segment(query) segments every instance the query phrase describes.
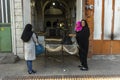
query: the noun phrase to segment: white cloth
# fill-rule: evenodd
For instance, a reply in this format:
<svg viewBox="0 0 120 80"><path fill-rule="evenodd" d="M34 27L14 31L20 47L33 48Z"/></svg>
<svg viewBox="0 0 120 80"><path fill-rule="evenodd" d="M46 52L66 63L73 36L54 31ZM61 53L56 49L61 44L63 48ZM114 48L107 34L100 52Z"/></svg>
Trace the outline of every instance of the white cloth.
<svg viewBox="0 0 120 80"><path fill-rule="evenodd" d="M78 50L77 45L64 45L63 48L64 51L72 55L79 53L78 52Z"/></svg>
<svg viewBox="0 0 120 80"><path fill-rule="evenodd" d="M52 45L48 44L45 46L47 51L50 52L58 52L63 50L64 51L72 55L79 53L78 52L78 50L77 45L73 44L74 45L65 45L51 44ZM63 47L63 48L62 49L62 47Z"/></svg>
<svg viewBox="0 0 120 80"><path fill-rule="evenodd" d="M35 55L35 42L37 42L37 39L35 33L33 33L32 38L28 42L25 42L25 60L35 60L36 59L36 55ZM34 38L34 41L33 41ZM34 42L34 41L36 41Z"/></svg>
<svg viewBox="0 0 120 80"><path fill-rule="evenodd" d="M74 44L70 45L64 45L54 44L50 43L52 44L46 44L45 47L48 52L58 52L63 50L64 51L72 55L77 54L79 52L78 48L78 44L76 42L76 38L74 37L72 37L72 42L74 42ZM45 39L45 41L61 41L63 39Z"/></svg>
<svg viewBox="0 0 120 80"><path fill-rule="evenodd" d="M55 45L49 46L51 45L46 45L46 50L49 52L56 52L57 50L57 52L62 50L62 45L59 45L55 46ZM52 46L53 46L54 46L53 48Z"/></svg>

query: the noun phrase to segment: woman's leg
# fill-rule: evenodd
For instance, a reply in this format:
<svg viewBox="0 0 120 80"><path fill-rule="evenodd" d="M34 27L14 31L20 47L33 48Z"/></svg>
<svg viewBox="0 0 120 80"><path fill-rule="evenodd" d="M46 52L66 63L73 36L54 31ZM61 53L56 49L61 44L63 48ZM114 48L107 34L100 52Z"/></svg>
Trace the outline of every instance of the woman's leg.
<svg viewBox="0 0 120 80"><path fill-rule="evenodd" d="M86 59L85 54L86 54L85 50L81 47L80 49L80 53L79 54L82 66L86 67L86 61L85 63Z"/></svg>
<svg viewBox="0 0 120 80"><path fill-rule="evenodd" d="M81 67L82 65L82 58L81 53L82 53L80 41L78 37L76 37L77 42L79 46L78 48L79 52L79 59L81 63L78 67Z"/></svg>
<svg viewBox="0 0 120 80"><path fill-rule="evenodd" d="M30 60L25 61L27 62L28 71L31 72L32 72L32 61Z"/></svg>
<svg viewBox="0 0 120 80"><path fill-rule="evenodd" d="M87 61L87 55L88 54L84 53L82 59L83 63L82 61L83 67L88 68Z"/></svg>
<svg viewBox="0 0 120 80"><path fill-rule="evenodd" d="M82 41L78 38L76 38L77 42L79 46L79 57L81 64L80 66L82 66L86 68L88 68L87 63L87 57L86 44L85 45L84 41Z"/></svg>
<svg viewBox="0 0 120 80"><path fill-rule="evenodd" d="M83 58L82 60L83 57L83 53L82 55L83 52L81 48L79 48L79 57L81 64L82 67L83 63Z"/></svg>
<svg viewBox="0 0 120 80"><path fill-rule="evenodd" d="M88 68L87 62L88 50L89 42L86 41L82 47L83 49L82 59L83 63L82 61L84 67L87 68Z"/></svg>

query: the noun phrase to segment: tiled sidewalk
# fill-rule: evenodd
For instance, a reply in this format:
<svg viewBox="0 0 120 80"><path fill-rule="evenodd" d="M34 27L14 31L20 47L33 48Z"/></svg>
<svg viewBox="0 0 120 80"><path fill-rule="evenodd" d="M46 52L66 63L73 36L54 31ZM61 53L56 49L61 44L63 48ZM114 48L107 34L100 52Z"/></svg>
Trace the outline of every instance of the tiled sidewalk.
<svg viewBox="0 0 120 80"><path fill-rule="evenodd" d="M88 59L89 71L81 71L77 66L79 65L79 61L78 57L74 56L64 56L64 64L63 64L60 56L48 57L46 58L42 56L40 57L38 57L33 63L33 67L37 72L37 73L32 75L32 76L36 75L34 76L43 76L64 75L94 75L92 76L99 75L120 75L120 57L113 59L110 60L106 59L108 60L102 59ZM6 76L29 76L29 74L27 72L26 64L24 60L20 60L18 63L12 64L0 64L0 78L4 78Z"/></svg>

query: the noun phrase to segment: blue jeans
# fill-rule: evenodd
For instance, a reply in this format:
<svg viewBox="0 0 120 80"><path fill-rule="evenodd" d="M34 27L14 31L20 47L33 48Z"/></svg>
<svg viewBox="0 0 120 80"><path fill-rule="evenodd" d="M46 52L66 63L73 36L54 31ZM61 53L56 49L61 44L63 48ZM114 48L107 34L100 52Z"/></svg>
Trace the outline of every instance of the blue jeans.
<svg viewBox="0 0 120 80"><path fill-rule="evenodd" d="M30 60L25 61L27 62L28 71L30 71L31 73L32 69L32 61Z"/></svg>

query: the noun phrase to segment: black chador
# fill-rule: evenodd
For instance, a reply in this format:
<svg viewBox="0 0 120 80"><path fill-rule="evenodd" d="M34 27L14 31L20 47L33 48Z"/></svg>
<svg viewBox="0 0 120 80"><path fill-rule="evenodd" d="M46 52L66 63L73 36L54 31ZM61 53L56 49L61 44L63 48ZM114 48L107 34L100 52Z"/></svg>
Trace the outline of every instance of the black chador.
<svg viewBox="0 0 120 80"><path fill-rule="evenodd" d="M88 52L89 42L90 31L87 23L86 20L82 20L81 23L83 22L84 24L84 26L82 26L82 30L77 32L76 31L76 36L77 42L79 46L79 56L81 64L81 70L88 70L87 59Z"/></svg>

